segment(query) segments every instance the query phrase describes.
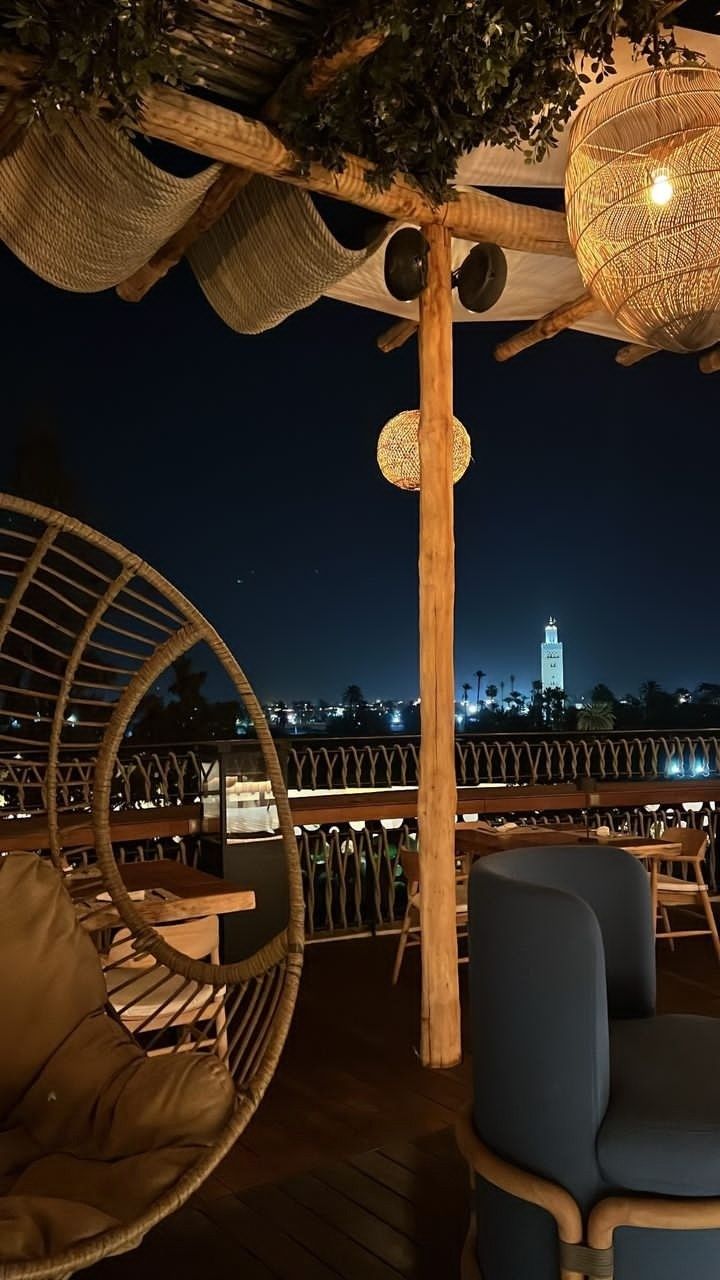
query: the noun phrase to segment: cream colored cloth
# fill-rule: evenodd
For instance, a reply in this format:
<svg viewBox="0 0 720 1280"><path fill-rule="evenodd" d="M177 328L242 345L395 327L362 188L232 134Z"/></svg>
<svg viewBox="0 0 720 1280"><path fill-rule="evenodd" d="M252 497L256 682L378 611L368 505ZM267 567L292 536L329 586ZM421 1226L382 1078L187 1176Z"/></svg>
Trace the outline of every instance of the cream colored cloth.
<svg viewBox="0 0 720 1280"><path fill-rule="evenodd" d="M257 175L239 194L224 217L209 229L189 251L188 258L207 300L228 326L241 333L257 333L275 326L296 311L310 306L329 288L366 260L367 252L345 249L334 238L305 191Z"/></svg>
<svg viewBox="0 0 720 1280"><path fill-rule="evenodd" d="M133 274L191 217L220 171L220 165L211 165L192 178L177 178L154 165L118 130L89 116L69 117L63 128L50 132L39 123L28 130L16 148L0 160L0 237L23 262L44 279L66 290L89 292L110 288Z"/></svg>

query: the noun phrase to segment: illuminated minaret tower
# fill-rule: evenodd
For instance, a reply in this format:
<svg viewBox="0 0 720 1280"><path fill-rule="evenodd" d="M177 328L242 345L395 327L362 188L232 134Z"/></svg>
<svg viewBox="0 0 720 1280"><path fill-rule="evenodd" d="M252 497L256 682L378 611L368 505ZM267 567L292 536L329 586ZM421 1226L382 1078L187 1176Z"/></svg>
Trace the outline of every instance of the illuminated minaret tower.
<svg viewBox="0 0 720 1280"><path fill-rule="evenodd" d="M551 616L545 628L545 641L541 645L541 675L543 691L551 689L564 689L563 652L563 644L558 639L557 621Z"/></svg>

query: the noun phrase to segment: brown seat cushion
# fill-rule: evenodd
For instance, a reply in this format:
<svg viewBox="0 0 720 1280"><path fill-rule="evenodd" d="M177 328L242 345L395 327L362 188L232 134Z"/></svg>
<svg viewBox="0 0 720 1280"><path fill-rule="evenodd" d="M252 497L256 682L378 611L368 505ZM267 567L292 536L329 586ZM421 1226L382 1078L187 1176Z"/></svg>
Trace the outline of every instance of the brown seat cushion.
<svg viewBox="0 0 720 1280"><path fill-rule="evenodd" d="M0 1262L44 1257L140 1215L181 1177L218 1137L234 1112L235 1090L230 1074L215 1056L190 1052L148 1057L105 1006L105 986L97 953L78 925L58 873L32 855L13 855L0 861L0 955L7 981L0 985L0 1010L4 1010L10 1050L0 1055L0 1245ZM6 968L6 938L10 941L10 968Z"/></svg>
<svg viewBox="0 0 720 1280"><path fill-rule="evenodd" d="M63 1198L74 1203L86 1205L118 1221L127 1222L137 1218L190 1168L201 1153L197 1148L179 1147L163 1149L111 1162L84 1160L69 1155L51 1155L35 1162L16 1180L12 1193L13 1197L34 1198Z"/></svg>
<svg viewBox="0 0 720 1280"><path fill-rule="evenodd" d="M8 1118L9 1127L22 1127L44 1152L64 1152L91 1159L113 1160L168 1146L205 1146L211 1144L231 1116L234 1102L234 1087L230 1075L216 1056L190 1053L170 1054L148 1058L120 1023L103 1011L88 1015L49 1060Z"/></svg>
<svg viewBox="0 0 720 1280"><path fill-rule="evenodd" d="M118 1225L116 1221L107 1215L86 1205L71 1202L61 1198L28 1197L11 1195L0 1199L0 1262L25 1262L58 1254L69 1247Z"/></svg>
<svg viewBox="0 0 720 1280"><path fill-rule="evenodd" d="M28 1086L53 1053L90 1011L102 1009L106 998L104 980L92 939L77 924L75 913L60 876L52 866L35 855L17 853L0 858L0 951L3 979L0 985L0 1022L4 1044L12 1046L12 1053L3 1052L0 1064L0 1123L24 1094Z"/></svg>

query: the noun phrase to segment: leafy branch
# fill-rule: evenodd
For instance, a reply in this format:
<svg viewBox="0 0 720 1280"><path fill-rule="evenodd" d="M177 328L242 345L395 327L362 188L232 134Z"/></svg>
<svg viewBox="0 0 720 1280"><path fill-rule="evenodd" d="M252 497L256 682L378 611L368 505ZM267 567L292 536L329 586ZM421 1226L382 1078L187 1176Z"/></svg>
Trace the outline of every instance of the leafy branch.
<svg viewBox="0 0 720 1280"><path fill-rule="evenodd" d="M159 79L177 84L182 70L169 45L184 0L53 0L0 0L0 49L19 50L38 56L43 72L20 102L29 120L42 118L51 124L63 112L102 108L129 125L137 110L140 97L152 82Z"/></svg>
<svg viewBox="0 0 720 1280"><path fill-rule="evenodd" d="M485 143L523 149L529 161L542 159L572 115L586 83L615 74L612 43L619 33L625 34L651 66L667 62L680 54L671 29L657 24L663 0L511 0L363 0L334 6L318 53L326 56L367 31L387 27L390 36L372 57L342 74L319 99L307 101L301 83L291 83L283 104L282 135L305 162L318 161L333 170L343 170L343 152L352 152L370 161L369 183L384 189L398 170L407 173L436 203L446 199L460 156Z"/></svg>

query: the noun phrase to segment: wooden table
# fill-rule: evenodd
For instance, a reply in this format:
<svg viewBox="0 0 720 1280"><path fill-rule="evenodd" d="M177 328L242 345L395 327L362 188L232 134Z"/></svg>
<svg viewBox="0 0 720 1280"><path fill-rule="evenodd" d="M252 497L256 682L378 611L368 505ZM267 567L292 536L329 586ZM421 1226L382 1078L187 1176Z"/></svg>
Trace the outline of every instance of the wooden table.
<svg viewBox="0 0 720 1280"><path fill-rule="evenodd" d="M240 888L220 878L168 859L120 864L119 870L128 892L144 891L146 897L133 903L145 921L151 924L172 922L255 909L255 895L253 891ZM77 910L80 923L90 932L117 926L122 922L114 903L97 902L97 894L105 890L98 868L84 868L67 874L66 885Z"/></svg>
<svg viewBox="0 0 720 1280"><path fill-rule="evenodd" d="M122 810L110 814L111 838L114 843L128 842L196 834L204 830L202 804L185 805L171 805ZM46 812L26 818L0 818L0 852L33 851L50 848L50 842ZM66 850L94 847L95 839L91 813L87 811L65 812L59 815L59 829L61 846Z"/></svg>
<svg viewBox="0 0 720 1280"><path fill-rule="evenodd" d="M456 825L456 851L461 854L468 854L477 857L509 849L578 843L578 833L577 829L524 826L513 827L501 834L502 828L490 830L486 827L478 827L472 824L460 823Z"/></svg>
<svg viewBox="0 0 720 1280"><path fill-rule="evenodd" d="M566 824L557 827L541 826L512 828L502 835L502 827L491 831L486 828L461 823L456 825L456 849L458 853L478 857L508 849L565 845L610 845L623 849L641 859L647 858L659 862L676 860L682 853L682 845L673 843L614 833L607 837L600 836L582 826L570 826Z"/></svg>

